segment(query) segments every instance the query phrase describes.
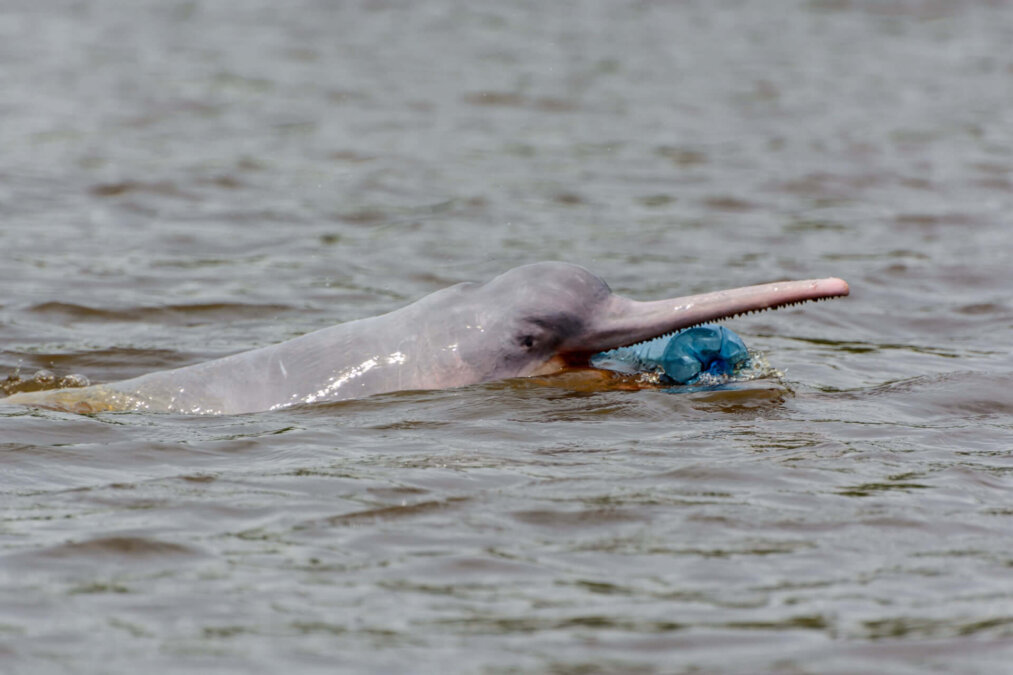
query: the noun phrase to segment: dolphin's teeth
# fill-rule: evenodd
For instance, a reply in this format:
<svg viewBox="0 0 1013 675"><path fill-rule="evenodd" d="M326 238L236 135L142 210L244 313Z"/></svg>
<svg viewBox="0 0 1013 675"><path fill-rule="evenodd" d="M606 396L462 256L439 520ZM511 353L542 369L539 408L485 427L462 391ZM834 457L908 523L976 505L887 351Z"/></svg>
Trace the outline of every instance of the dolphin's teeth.
<svg viewBox="0 0 1013 675"><path fill-rule="evenodd" d="M717 320L714 319L701 321L684 326L675 331L669 331L641 341L624 345L618 345L612 349L629 348L638 346L661 338L668 337L697 326L709 323L714 323L719 320L727 320L778 309L788 307L801 305L810 302L819 302L832 299L838 296L827 296L825 297L805 299L793 301L787 301L764 308L755 308L729 314Z"/></svg>

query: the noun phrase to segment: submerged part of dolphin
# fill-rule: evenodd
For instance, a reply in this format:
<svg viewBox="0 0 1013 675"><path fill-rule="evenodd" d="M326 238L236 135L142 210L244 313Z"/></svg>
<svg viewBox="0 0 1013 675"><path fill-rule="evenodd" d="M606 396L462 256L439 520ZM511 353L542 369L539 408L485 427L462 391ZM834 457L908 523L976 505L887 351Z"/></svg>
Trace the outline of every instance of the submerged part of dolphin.
<svg viewBox="0 0 1013 675"><path fill-rule="evenodd" d="M847 282L836 278L772 283L665 300L638 302L612 293L605 281L579 266L554 261L518 267L482 284L462 283L432 294L391 313L341 324L274 345L207 362L108 384L69 389L16 393L2 402L86 413L102 411L155 411L194 414L229 414L271 410L302 404L356 398L390 391L448 388L507 378L552 374L568 366L587 366L590 355L655 338L684 328L745 313L849 294Z"/></svg>

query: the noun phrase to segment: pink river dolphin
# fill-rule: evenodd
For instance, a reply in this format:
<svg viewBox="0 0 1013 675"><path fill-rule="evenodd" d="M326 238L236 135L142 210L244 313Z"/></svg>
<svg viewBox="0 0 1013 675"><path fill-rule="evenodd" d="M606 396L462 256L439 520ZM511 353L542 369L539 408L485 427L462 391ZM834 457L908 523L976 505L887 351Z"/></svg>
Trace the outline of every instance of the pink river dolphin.
<svg viewBox="0 0 1013 675"><path fill-rule="evenodd" d="M463 283L438 291L394 312L332 326L285 342L206 362L111 383L75 388L15 393L0 402L84 413L107 411L148 411L190 414L233 414L273 410L304 404L335 401L394 391L452 388L500 379L552 374L570 367L587 366L591 354L641 342L692 326L751 312L848 295L848 283L836 278L778 282L669 299L641 302L614 294L602 279L580 266L557 262L541 262L512 269L484 283Z"/></svg>

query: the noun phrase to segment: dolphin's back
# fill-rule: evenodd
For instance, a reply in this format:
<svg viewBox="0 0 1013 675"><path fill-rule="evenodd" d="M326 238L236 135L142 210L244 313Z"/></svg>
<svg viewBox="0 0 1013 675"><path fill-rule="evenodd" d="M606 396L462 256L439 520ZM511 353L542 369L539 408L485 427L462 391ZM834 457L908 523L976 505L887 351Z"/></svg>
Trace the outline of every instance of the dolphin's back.
<svg viewBox="0 0 1013 675"><path fill-rule="evenodd" d="M379 321L385 317L375 317L327 328L289 341L185 367L152 373L117 382L87 387L16 393L3 402L84 413L111 411L150 411L192 414L231 414L275 409L297 404L356 397L392 390L390 367L380 340L364 341L358 337L366 327L356 324Z"/></svg>
<svg viewBox="0 0 1013 675"><path fill-rule="evenodd" d="M436 307L443 308L460 300L463 284L433 294L413 304L390 313L336 325L285 342L194 365L143 375L132 379L87 387L16 393L3 402L84 413L111 411L148 411L193 414L232 414L271 410L299 404L356 398L397 390L438 388L476 381L469 369L463 368L457 355L437 347L453 341L447 337L453 331L447 321L428 321Z"/></svg>

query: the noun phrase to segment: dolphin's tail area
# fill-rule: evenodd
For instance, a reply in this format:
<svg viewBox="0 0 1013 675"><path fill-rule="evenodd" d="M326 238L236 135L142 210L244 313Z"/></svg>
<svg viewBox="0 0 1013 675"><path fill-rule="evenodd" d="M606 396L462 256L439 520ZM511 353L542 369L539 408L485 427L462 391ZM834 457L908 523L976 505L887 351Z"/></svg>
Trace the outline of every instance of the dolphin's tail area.
<svg viewBox="0 0 1013 675"><path fill-rule="evenodd" d="M113 411L126 411L140 409L142 401L134 397L101 385L87 387L18 392L0 400L0 404L14 404L82 414Z"/></svg>

